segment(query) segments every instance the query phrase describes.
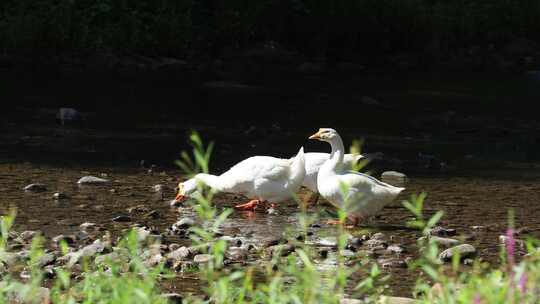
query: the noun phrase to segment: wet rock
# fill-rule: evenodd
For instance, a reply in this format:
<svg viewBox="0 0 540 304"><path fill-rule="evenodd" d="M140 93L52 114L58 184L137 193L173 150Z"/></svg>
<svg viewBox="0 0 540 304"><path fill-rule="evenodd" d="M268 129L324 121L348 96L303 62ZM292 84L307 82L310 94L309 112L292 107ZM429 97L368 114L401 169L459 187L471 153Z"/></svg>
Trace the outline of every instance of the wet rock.
<svg viewBox="0 0 540 304"><path fill-rule="evenodd" d="M407 263L405 261L396 259L380 259L376 261L384 268L405 268L407 267Z"/></svg>
<svg viewBox="0 0 540 304"><path fill-rule="evenodd" d="M183 298L180 294L176 293L167 293L159 295L163 298L166 299L167 303L176 304L182 304L183 300Z"/></svg>
<svg viewBox="0 0 540 304"><path fill-rule="evenodd" d="M515 234L518 235L527 234L531 232L531 231L532 230L527 227L519 227L521 228L516 229Z"/></svg>
<svg viewBox="0 0 540 304"><path fill-rule="evenodd" d="M484 230L487 228L484 226L471 226L471 229L474 230Z"/></svg>
<svg viewBox="0 0 540 304"><path fill-rule="evenodd" d="M42 268L49 265L53 264L56 260L56 257L51 253L46 253L41 256L41 258L40 256L36 262L36 266Z"/></svg>
<svg viewBox="0 0 540 304"><path fill-rule="evenodd" d="M407 177L405 174L395 171L386 171L381 174L381 180L386 183L396 186L404 186L407 181Z"/></svg>
<svg viewBox="0 0 540 304"><path fill-rule="evenodd" d="M190 227L195 225L195 221L191 218L186 217L181 219L174 224L173 225L174 228L181 229L186 229Z"/></svg>
<svg viewBox="0 0 540 304"><path fill-rule="evenodd" d="M380 300L376 303L383 304L413 304L418 303L418 301L414 299L410 298L402 297L382 296L378 299Z"/></svg>
<svg viewBox="0 0 540 304"><path fill-rule="evenodd" d="M162 253L159 253L152 255L150 258L145 261L145 265L149 267L154 267L160 264L164 259L164 257L160 254Z"/></svg>
<svg viewBox="0 0 540 304"><path fill-rule="evenodd" d="M456 230L454 229L445 228L441 226L437 226L433 228L432 228L430 232L430 235L439 236L441 237L452 236L456 235Z"/></svg>
<svg viewBox="0 0 540 304"><path fill-rule="evenodd" d="M263 247L267 248L273 246L280 244L284 244L288 242L287 241L285 238L281 237L277 238L275 238L268 240L263 243Z"/></svg>
<svg viewBox="0 0 540 304"><path fill-rule="evenodd" d="M84 176L77 181L77 184L84 185L99 185L108 184L110 181L107 179L97 177L93 176Z"/></svg>
<svg viewBox="0 0 540 304"><path fill-rule="evenodd" d="M104 252L105 248L105 244L99 240L97 240L91 244L84 247L78 251L69 253L57 259L60 264L67 264L69 268L77 263L82 259L93 257L99 253Z"/></svg>
<svg viewBox="0 0 540 304"><path fill-rule="evenodd" d="M327 247L336 248L337 246L337 241L335 237L325 237L319 239L315 242L315 246L323 247Z"/></svg>
<svg viewBox="0 0 540 304"><path fill-rule="evenodd" d="M275 254L279 254L282 256L287 256L292 253L295 249L293 245L289 244L279 244L267 248L267 253L268 251L269 255L274 256Z"/></svg>
<svg viewBox="0 0 540 304"><path fill-rule="evenodd" d="M126 264L129 260L128 254L127 250L115 250L113 252L97 256L94 261L96 265L103 265L103 264L112 262L115 263L122 263L126 262Z"/></svg>
<svg viewBox="0 0 540 304"><path fill-rule="evenodd" d="M62 125L73 124L77 124L81 122L82 120L82 115L76 109L72 108L60 108L57 113L56 116L56 121Z"/></svg>
<svg viewBox="0 0 540 304"><path fill-rule="evenodd" d="M156 219L160 218L160 214L157 210L153 210L143 215L143 218L146 219Z"/></svg>
<svg viewBox="0 0 540 304"><path fill-rule="evenodd" d="M60 200L67 199L68 197L65 193L61 192L57 192L53 194L53 199L56 200Z"/></svg>
<svg viewBox="0 0 540 304"><path fill-rule="evenodd" d="M235 262L244 262L246 261L248 257L248 253L246 249L241 247L233 247L228 250L226 255L227 259L228 259Z"/></svg>
<svg viewBox="0 0 540 304"><path fill-rule="evenodd" d="M385 240L375 239L372 238L364 242L364 244L368 246L368 248L373 249L382 247L384 249L388 246L387 242Z"/></svg>
<svg viewBox="0 0 540 304"><path fill-rule="evenodd" d="M266 210L266 213L270 215L277 215L278 213L276 209L274 208L270 208Z"/></svg>
<svg viewBox="0 0 540 304"><path fill-rule="evenodd" d="M386 251L390 252L388 253L398 254L398 255L403 253L405 250L402 246L398 245L391 245L386 248Z"/></svg>
<svg viewBox="0 0 540 304"><path fill-rule="evenodd" d="M169 190L170 189L166 186L161 184L157 184L152 187L152 188L154 192L159 193L163 193Z"/></svg>
<svg viewBox="0 0 540 304"><path fill-rule="evenodd" d="M499 238L499 243L505 247L509 240L508 236L504 235L500 235ZM525 247L525 241L522 241L524 240L514 238L515 245L519 248L522 249L526 248Z"/></svg>
<svg viewBox="0 0 540 304"><path fill-rule="evenodd" d="M52 238L52 241L55 246L59 246L59 244L63 241L65 241L67 245L72 245L74 244L76 240L75 236L71 235L65 235L61 234Z"/></svg>
<svg viewBox="0 0 540 304"><path fill-rule="evenodd" d="M363 244L365 240L365 238L359 237L354 237L350 239L348 243L347 249L353 248L356 249L360 248Z"/></svg>
<svg viewBox="0 0 540 304"><path fill-rule="evenodd" d="M30 230L22 232L19 236L20 238L24 243L30 243L34 237L35 237L40 234L38 231L33 231Z"/></svg>
<svg viewBox="0 0 540 304"><path fill-rule="evenodd" d="M458 245L461 242L455 239L439 237L437 236L430 236L429 239L430 240L442 246L447 248L449 247ZM423 237L419 238L419 241L422 242L426 241L426 237Z"/></svg>
<svg viewBox="0 0 540 304"><path fill-rule="evenodd" d="M115 217L112 220L112 221L117 222L128 222L132 221L131 217L126 215L119 215Z"/></svg>
<svg viewBox="0 0 540 304"><path fill-rule="evenodd" d="M450 261L456 252L460 254L460 259L462 260L466 258L470 258L476 256L477 251L475 247L469 244L463 244L445 250L439 254L439 259L443 261Z"/></svg>
<svg viewBox="0 0 540 304"><path fill-rule="evenodd" d="M23 260L22 259L20 255L16 253L10 252L0 251L0 261L4 263L7 267L7 268L11 268L19 262Z"/></svg>
<svg viewBox="0 0 540 304"><path fill-rule="evenodd" d="M166 255L167 262L168 262L170 266L171 264L173 269L177 268L181 262L185 261L190 255L191 254L188 248L184 246L183 246L171 252Z"/></svg>
<svg viewBox="0 0 540 304"><path fill-rule="evenodd" d="M38 192L42 192L47 191L46 185L41 183L33 183L24 187L24 191L37 193Z"/></svg>
<svg viewBox="0 0 540 304"><path fill-rule="evenodd" d="M127 209L128 213L133 214L141 213L145 213L150 212L150 208L144 205L136 205L138 206L131 207Z"/></svg>
<svg viewBox="0 0 540 304"><path fill-rule="evenodd" d="M472 265L474 264L474 260L469 258L465 259L463 261L464 266L465 265Z"/></svg>
<svg viewBox="0 0 540 304"><path fill-rule="evenodd" d="M80 225L79 226L82 232L83 231L89 233L98 231L100 228L100 226L94 223L88 222L86 222Z"/></svg>
<svg viewBox="0 0 540 304"><path fill-rule="evenodd" d="M385 234L381 232L380 232L373 234L370 239L375 240L383 240L383 241L387 240L387 238Z"/></svg>
<svg viewBox="0 0 540 304"><path fill-rule="evenodd" d="M209 254L199 254L194 256L194 260L193 261L198 264L204 264L209 262L212 258L213 257Z"/></svg>

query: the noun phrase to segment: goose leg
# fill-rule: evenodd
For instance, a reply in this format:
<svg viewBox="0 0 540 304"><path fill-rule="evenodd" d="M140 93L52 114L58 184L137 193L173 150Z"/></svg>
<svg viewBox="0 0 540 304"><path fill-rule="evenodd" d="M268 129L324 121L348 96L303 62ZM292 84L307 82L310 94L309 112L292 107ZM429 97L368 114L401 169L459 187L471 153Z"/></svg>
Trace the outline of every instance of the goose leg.
<svg viewBox="0 0 540 304"><path fill-rule="evenodd" d="M233 208L235 208L239 210L254 211L258 205L262 201L255 199L243 204L237 205Z"/></svg>

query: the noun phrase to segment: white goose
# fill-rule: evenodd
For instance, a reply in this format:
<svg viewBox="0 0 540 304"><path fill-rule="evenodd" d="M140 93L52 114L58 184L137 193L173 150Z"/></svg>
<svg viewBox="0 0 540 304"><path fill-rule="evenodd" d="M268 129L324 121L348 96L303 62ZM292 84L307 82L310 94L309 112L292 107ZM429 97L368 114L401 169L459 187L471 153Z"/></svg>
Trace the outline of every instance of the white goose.
<svg viewBox="0 0 540 304"><path fill-rule="evenodd" d="M301 148L295 157L290 159L284 159L267 156L254 156L246 159L240 162L219 176L201 173L190 179L178 185L178 194L175 200L182 201L197 190L197 183L201 182L213 189L220 192L239 193L251 199L248 203L235 206L235 208L245 210L251 210L255 209L257 205L263 202L268 202L272 204L278 203L286 200L290 198L299 190L305 175L305 159L303 147Z"/></svg>
<svg viewBox="0 0 540 304"><path fill-rule="evenodd" d="M317 198L315 199L315 203L318 199L317 176L319 171L321 167L330 157L330 153L313 152L305 153L305 165L306 173L302 185L307 188L311 191L317 194ZM364 156L360 154L345 154L343 161L343 170L348 171L352 169L354 164L360 160Z"/></svg>
<svg viewBox="0 0 540 304"><path fill-rule="evenodd" d="M317 132L308 138L315 139L330 143L332 150L330 158L322 165L318 173L317 187L320 194L332 204L338 208L344 208L350 217L354 220L354 225L358 225L359 221L374 215L386 205L393 201L405 188L396 187L380 181L368 175L352 171L346 171L342 169L344 154L344 148L342 139L335 130L327 128L322 128ZM348 193L344 199L341 190L342 183L348 187Z"/></svg>

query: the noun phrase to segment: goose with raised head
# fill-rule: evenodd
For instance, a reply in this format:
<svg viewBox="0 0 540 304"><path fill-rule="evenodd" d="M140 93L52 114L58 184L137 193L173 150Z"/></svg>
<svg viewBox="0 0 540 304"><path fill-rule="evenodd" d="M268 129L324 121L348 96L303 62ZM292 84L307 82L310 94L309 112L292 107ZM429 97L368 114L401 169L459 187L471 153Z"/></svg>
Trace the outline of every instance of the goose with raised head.
<svg viewBox="0 0 540 304"><path fill-rule="evenodd" d="M344 147L343 142L338 132L333 129L327 128L322 128L308 138L326 142L331 145L332 151L330 157L321 167L318 173L317 180L317 187L320 194L333 205L338 208L343 208L356 225L362 220L374 215L378 212L385 206L393 201L405 188L397 187L391 185L380 181L375 178L368 175L353 171L347 171L343 169ZM347 189L348 193L342 193L343 189Z"/></svg>
<svg viewBox="0 0 540 304"><path fill-rule="evenodd" d="M321 167L330 157L330 153L316 152L306 152L305 155L305 164L306 172L302 186L306 187L311 191L316 194L316 197L313 202L317 202L319 194L317 187L317 176L319 171ZM364 156L360 154L345 154L343 161L343 170L347 171L352 169L355 164Z"/></svg>
<svg viewBox="0 0 540 304"><path fill-rule="evenodd" d="M284 159L267 156L254 156L246 159L236 164L227 171L220 175L215 175L200 173L194 177L178 185L178 193L176 197L176 201L181 201L188 197L197 191L197 183L200 182L219 192L228 192L241 194L251 199L249 202L234 207L243 210L254 210L261 203L267 202L273 204L281 202L291 198L299 189L304 179L305 173L305 159L303 147L300 149L296 156L290 159Z"/></svg>

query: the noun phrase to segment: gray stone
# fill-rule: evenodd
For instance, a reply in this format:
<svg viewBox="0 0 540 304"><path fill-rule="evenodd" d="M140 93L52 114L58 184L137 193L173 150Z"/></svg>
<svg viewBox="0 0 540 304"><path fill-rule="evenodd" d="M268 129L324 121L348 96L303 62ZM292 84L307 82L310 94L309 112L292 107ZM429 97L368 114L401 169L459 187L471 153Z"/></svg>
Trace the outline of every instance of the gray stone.
<svg viewBox="0 0 540 304"><path fill-rule="evenodd" d="M202 264L207 263L212 259L212 256L209 254L199 254L194 256L194 262L198 264Z"/></svg>
<svg viewBox="0 0 540 304"><path fill-rule="evenodd" d="M26 231L22 232L19 236L23 242L27 243L31 242L34 237L40 233L37 231L27 230L29 231Z"/></svg>
<svg viewBox="0 0 540 304"><path fill-rule="evenodd" d="M386 249L388 252L396 254L400 254L404 252L405 251L403 247L398 245L390 245L392 246L388 246Z"/></svg>
<svg viewBox="0 0 540 304"><path fill-rule="evenodd" d="M191 218L187 217L181 219L174 224L173 225L173 230L174 228L179 229L185 229L195 225L195 221Z"/></svg>
<svg viewBox="0 0 540 304"><path fill-rule="evenodd" d="M387 240L387 238L385 234L381 232L378 232L374 234L370 237L370 239L379 240Z"/></svg>
<svg viewBox="0 0 540 304"><path fill-rule="evenodd" d="M295 249L293 245L289 244L277 244L279 245L272 246L267 248L267 252L272 256L279 253L282 256L287 256L292 253Z"/></svg>
<svg viewBox="0 0 540 304"><path fill-rule="evenodd" d="M9 268L13 267L16 264L22 260L21 256L19 254L11 252L0 251L0 261L4 263Z"/></svg>
<svg viewBox="0 0 540 304"><path fill-rule="evenodd" d="M454 229L445 228L441 226L437 226L433 228L432 228L430 232L430 235L433 235L443 237L448 236L452 236L456 235L456 230Z"/></svg>
<svg viewBox="0 0 540 304"><path fill-rule="evenodd" d="M76 239L75 236L71 235L66 236L66 235L61 234L52 238L52 242L57 246L59 245L61 241L65 241L67 245L71 245L75 243Z"/></svg>
<svg viewBox="0 0 540 304"><path fill-rule="evenodd" d="M101 178L93 176L85 176L81 178L80 178L77 183L81 185L99 185L106 184L110 182L108 179Z"/></svg>
<svg viewBox="0 0 540 304"><path fill-rule="evenodd" d="M440 245L447 248L449 247L458 245L461 242L455 239L439 237L437 236L430 236L429 239ZM426 240L426 237L422 237L418 240L422 242Z"/></svg>
<svg viewBox="0 0 540 304"><path fill-rule="evenodd" d="M323 237L325 238L321 238L315 242L316 247L317 246L324 247L329 247L336 248L337 246L337 242L336 237Z"/></svg>
<svg viewBox="0 0 540 304"><path fill-rule="evenodd" d="M182 261L186 259L190 256L190 252L188 248L184 246L181 247L167 254L166 257L167 259L174 263L180 261Z"/></svg>
<svg viewBox="0 0 540 304"><path fill-rule="evenodd" d="M166 299L168 303L177 304L182 304L183 300L183 298L180 294L176 293L164 293L166 294L161 294L161 298L162 297Z"/></svg>
<svg viewBox="0 0 540 304"><path fill-rule="evenodd" d="M156 266L164 260L164 257L160 254L162 253L159 253L152 255L149 259L145 261L145 265L149 267L153 267Z"/></svg>
<svg viewBox="0 0 540 304"><path fill-rule="evenodd" d="M61 192L57 192L53 194L53 199L58 200L67 199L68 197L65 193Z"/></svg>
<svg viewBox="0 0 540 304"><path fill-rule="evenodd" d="M129 222L133 219L129 216L125 215L119 215L115 217L112 220L112 221L117 222Z"/></svg>
<svg viewBox="0 0 540 304"><path fill-rule="evenodd" d="M525 241L522 241L524 240L514 238L515 244L518 247L516 248L524 249L525 247ZM499 238L499 243L504 246L506 245L509 239L508 236L504 235L500 235Z"/></svg>
<svg viewBox="0 0 540 304"><path fill-rule="evenodd" d="M402 297L382 296L379 299L378 304L411 304L418 303L418 301L414 299L410 298Z"/></svg>
<svg viewBox="0 0 540 304"><path fill-rule="evenodd" d="M85 222L79 226L81 230L81 231L88 232L94 232L99 230L100 228L100 226L94 223L89 222Z"/></svg>
<svg viewBox="0 0 540 304"><path fill-rule="evenodd" d="M56 257L51 253L45 253L37 260L36 265L37 266L41 268L54 263L56 259Z"/></svg>
<svg viewBox="0 0 540 304"><path fill-rule="evenodd" d="M386 183L396 186L403 186L407 181L407 177L405 174L395 171L386 171L381 174L381 180Z"/></svg>
<svg viewBox="0 0 540 304"><path fill-rule="evenodd" d="M369 248L373 249L377 247L383 247L383 249L387 247L387 242L383 240L377 239L370 239L366 241L363 243L369 247Z"/></svg>
<svg viewBox="0 0 540 304"><path fill-rule="evenodd" d="M120 251L122 250L117 250L110 253L102 255L97 256L94 261L97 265L101 265L106 263L113 262L117 263L120 262L128 262L129 260L127 251L125 252Z"/></svg>
<svg viewBox="0 0 540 304"><path fill-rule="evenodd" d="M460 259L471 258L475 256L477 252L475 247L471 245L467 244L463 244L445 250L439 254L439 259L443 261L450 261L456 252L458 252L460 256Z"/></svg>
<svg viewBox="0 0 540 304"><path fill-rule="evenodd" d="M77 123L81 121L82 119L82 115L76 109L72 108L60 108L56 115L56 120L63 125L64 125L72 123Z"/></svg>
<svg viewBox="0 0 540 304"><path fill-rule="evenodd" d="M67 262L68 267L72 266L79 262L81 259L93 257L99 253L104 252L105 248L105 244L99 240L96 240L94 243L90 244L75 252L68 253L62 257L58 258L58 262L62 264Z"/></svg>
<svg viewBox="0 0 540 304"><path fill-rule="evenodd" d="M34 193L47 191L46 185L41 183L33 183L24 187L24 190L28 192L34 192Z"/></svg>

